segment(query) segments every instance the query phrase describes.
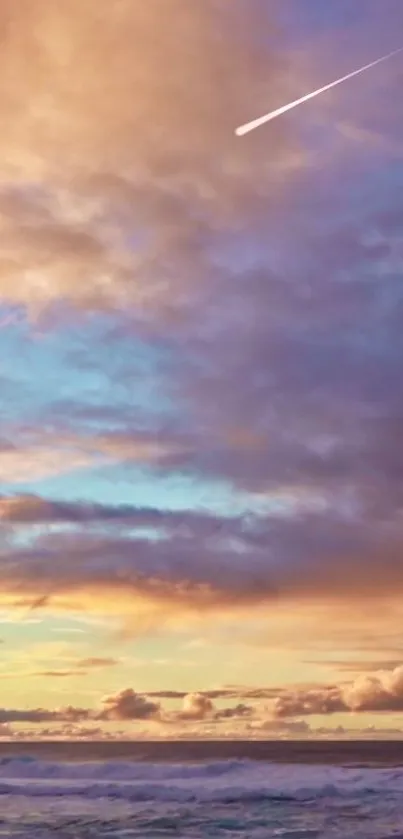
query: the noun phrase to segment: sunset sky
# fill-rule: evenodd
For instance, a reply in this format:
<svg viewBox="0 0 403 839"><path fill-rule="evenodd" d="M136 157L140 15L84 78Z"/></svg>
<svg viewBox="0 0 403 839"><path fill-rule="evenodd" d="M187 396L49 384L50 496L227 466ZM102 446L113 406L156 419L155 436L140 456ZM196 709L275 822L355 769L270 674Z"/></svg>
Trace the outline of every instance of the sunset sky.
<svg viewBox="0 0 403 839"><path fill-rule="evenodd" d="M403 729L403 204L403 53L243 138L234 137L235 128L403 45L403 0L68 0L3 0L0 10L0 592L0 736L192 736L330 736L339 725L348 733Z"/></svg>

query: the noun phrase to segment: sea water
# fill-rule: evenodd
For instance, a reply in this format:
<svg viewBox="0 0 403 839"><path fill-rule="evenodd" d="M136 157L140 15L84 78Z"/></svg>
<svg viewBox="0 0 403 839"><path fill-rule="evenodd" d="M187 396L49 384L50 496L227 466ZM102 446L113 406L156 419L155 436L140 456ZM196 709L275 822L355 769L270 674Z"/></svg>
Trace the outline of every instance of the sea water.
<svg viewBox="0 0 403 839"><path fill-rule="evenodd" d="M313 839L318 836L339 839L403 839L403 768L396 766L379 766L288 763L239 758L235 759L153 761L150 754L143 754L143 759L76 759L71 745L68 759L53 760L31 755L14 755L0 758L0 837L20 837L26 839L70 838L113 839L179 837L190 839L205 837L235 837L249 839Z"/></svg>

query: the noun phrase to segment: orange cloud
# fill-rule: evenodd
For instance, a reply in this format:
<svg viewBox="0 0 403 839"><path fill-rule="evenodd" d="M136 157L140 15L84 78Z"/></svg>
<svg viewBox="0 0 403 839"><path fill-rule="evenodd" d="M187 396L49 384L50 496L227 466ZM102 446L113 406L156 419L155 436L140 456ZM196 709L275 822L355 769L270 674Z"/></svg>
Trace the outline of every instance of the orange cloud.
<svg viewBox="0 0 403 839"><path fill-rule="evenodd" d="M122 690L117 694L103 698L103 710L98 716L99 719L110 720L127 720L152 719L159 716L160 710L160 705L144 696L135 692L132 688Z"/></svg>
<svg viewBox="0 0 403 839"><path fill-rule="evenodd" d="M210 697L202 693L192 693L185 696L183 702L183 710L181 714L181 719L197 720L201 720L212 716L214 711L214 705Z"/></svg>
<svg viewBox="0 0 403 839"><path fill-rule="evenodd" d="M111 667L116 666L119 662L119 660L112 657L96 657L92 656L81 660L78 663L78 667L86 670Z"/></svg>
<svg viewBox="0 0 403 839"><path fill-rule="evenodd" d="M314 715L323 715L353 711L358 712L401 712L403 708L403 666L400 665L391 671L380 671L375 675L360 674L353 682L339 685L320 685L306 689L284 689L273 704L274 716L279 717L288 717Z"/></svg>
<svg viewBox="0 0 403 839"><path fill-rule="evenodd" d="M179 445L154 439L147 439L145 435L133 435L131 439L120 438L116 439L107 435L101 435L88 439L73 435L44 434L39 431L31 435L31 440L19 439L15 444L0 452L0 482L12 484L24 482L32 483L45 478L99 465L123 462L142 463L157 465L171 456L180 452ZM22 496L8 500L0 498L0 518L12 517L14 509L19 508L24 504L33 506L34 500Z"/></svg>
<svg viewBox="0 0 403 839"><path fill-rule="evenodd" d="M91 459L85 451L72 451L67 448L58 447L54 448L43 445L27 445L16 449L2 452L0 458L0 482L9 483L32 482L59 474L65 473L86 467L90 464ZM7 503L3 500L0 504L0 519L2 516Z"/></svg>
<svg viewBox="0 0 403 839"><path fill-rule="evenodd" d="M35 188L17 192L6 188L0 198L0 298L21 303L34 312L61 298L89 308L133 304L153 310L172 306L172 290L184 289L190 263L196 273L208 277L207 265L198 245L202 215L208 209L213 227L243 216L246 207L258 202L265 173L268 177L267 195L273 199L287 172L304 162L282 126L275 126L267 148L267 136L241 145L233 135L234 126L250 112L252 90L255 108L268 104L271 97L285 95L291 79L273 48L270 55L257 45L263 27L273 35L274 22L256 1L235 4L228 19L227 9L207 0L197 5L181 0L148 0L147 4L123 0L72 0L68 7L45 0L4 0L0 14L3 37L0 64L0 113L1 117L0 166L4 182L31 182ZM200 208L194 223L188 211L190 200Z"/></svg>

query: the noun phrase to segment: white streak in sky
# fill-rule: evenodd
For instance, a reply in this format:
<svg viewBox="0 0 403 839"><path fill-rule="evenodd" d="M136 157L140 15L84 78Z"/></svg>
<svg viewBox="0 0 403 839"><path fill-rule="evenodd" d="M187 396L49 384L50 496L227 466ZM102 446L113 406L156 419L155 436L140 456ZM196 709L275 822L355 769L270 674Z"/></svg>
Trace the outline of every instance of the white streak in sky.
<svg viewBox="0 0 403 839"><path fill-rule="evenodd" d="M374 61L318 89L290 103L280 107L263 116L260 117L237 128L234 133L238 136L242 136L285 113L299 105L340 84L389 59L403 51L403 46Z"/></svg>

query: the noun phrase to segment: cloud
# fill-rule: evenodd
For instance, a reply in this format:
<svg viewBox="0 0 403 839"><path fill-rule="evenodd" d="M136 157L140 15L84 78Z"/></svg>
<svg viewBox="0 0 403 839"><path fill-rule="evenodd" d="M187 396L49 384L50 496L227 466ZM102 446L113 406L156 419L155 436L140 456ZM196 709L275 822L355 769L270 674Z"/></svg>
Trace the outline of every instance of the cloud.
<svg viewBox="0 0 403 839"><path fill-rule="evenodd" d="M233 135L234 126L251 111L251 90L256 109L287 92L290 72L280 60L273 45L269 51L261 47L262 31L271 45L276 31L272 18L257 0L233 2L231 12L209 0L191 9L185 0L167 0L162 14L158 0L142 4L89 0L85 6L75 0L67 15L63 7L51 8L46 0L33 0L17 10L11 0L7 0L1 13L5 23L0 72L0 107L3 129L0 147L4 183L24 181L25 189L4 187L0 208L0 238L3 253L0 268L0 298L37 309L63 299L88 308L132 306L170 309L173 288L181 293L191 264L195 276L208 278L208 253L203 242L206 233L241 218L261 200L263 176L266 172L268 198L282 179L282 171L300 165L297 150L284 134L284 126L275 126L267 150L267 139L257 137L249 144L240 144ZM12 95L4 79L14 78Z"/></svg>
<svg viewBox="0 0 403 839"><path fill-rule="evenodd" d="M314 147L315 171L303 172L308 159L287 120L241 143L233 137L233 126L295 93L304 71L293 51L280 60L273 44L282 45L273 12L257 0L233 0L230 14L211 0L196 5L180 0L154 0L143 3L74 0L68 11L40 0L7 1L0 12L5 24L0 66L0 168L3 175L0 193L0 301L16 308L5 312L7 331L25 335L21 305L32 320L42 314L50 341L45 359L53 362L53 347L61 347L49 394L43 395L43 355L32 368L0 371L12 394L4 403L18 408L21 391L38 420L35 429L17 426L12 411L0 445L0 482L26 483L84 468L109 465L109 488L124 475L134 480L140 465L157 488L159 479L188 480L224 491L236 503L246 497L251 514L230 516L61 501L36 495L0 499L4 539L0 549L1 602L9 608L96 612L120 617L134 633L189 626L192 621L241 622L252 607L276 618L282 605L295 615L332 605L323 633L333 631L345 602L355 628L364 621L366 604L400 602L403 585L401 513L402 485L401 305L398 279L402 270L401 176L385 149L338 154L324 172L320 171L320 150ZM398 72L390 70L387 96L372 85L374 115L382 97L382 132L390 138ZM146 356L162 355L161 388L134 366L140 345ZM310 706L331 707L344 700L329 692L303 700ZM139 409L131 397L141 379L150 383L150 392ZM83 370L103 374L92 403ZM307 124L317 127L320 114L315 109Z"/></svg>
<svg viewBox="0 0 403 839"><path fill-rule="evenodd" d="M303 720L294 721L290 721L278 719L263 719L263 720L252 723L251 730L263 732L265 734L271 734L275 736L290 736L292 737L304 735L313 736L313 731L307 722Z"/></svg>
<svg viewBox="0 0 403 839"><path fill-rule="evenodd" d="M173 627L208 612L218 621L250 607L271 604L274 610L311 604L312 619L328 601L337 617L346 601L357 601L354 617L355 623L365 620L365 599L387 600L394 591L397 603L403 583L403 572L398 560L399 543L397 531L391 545L393 527L389 531L390 546L382 546L376 522L370 522L363 528L361 518L354 519L331 510L323 513L300 513L297 517L274 514L230 516L186 511L177 513L155 509L54 502L25 497L0 500L1 516L8 526L6 545L0 547L3 605L25 608L78 609L120 615L135 631L169 624ZM35 527L45 523L57 525L56 529ZM150 538L144 528L153 530L156 538ZM28 525L36 525L31 531L21 529ZM58 562L62 554L68 561ZM392 615L390 607L385 616Z"/></svg>
<svg viewBox="0 0 403 839"><path fill-rule="evenodd" d="M379 671L377 675L361 674L353 681L330 685L324 684L275 687L237 686L192 692L165 690L146 693L138 692L129 687L102 699L99 707L89 708L65 707L53 709L42 708L0 709L0 725L30 723L36 726L58 725L59 734L63 730L67 736L74 736L76 730L98 727L107 735L109 723L150 723L159 736L196 736L240 737L269 736L289 737L344 736L353 730L340 725L337 729L324 726L312 728L307 721L310 717L355 714L375 714L398 713L403 712L403 665L391 671ZM183 700L181 709L164 706L159 700L164 698L168 700ZM353 731L359 736L365 736L371 731L357 728ZM217 705L215 701L236 700L233 704ZM151 731L144 729L144 736ZM92 736L90 732L81 736Z"/></svg>
<svg viewBox="0 0 403 839"><path fill-rule="evenodd" d="M8 732L4 735L10 740L23 741L58 740L100 739L103 739L104 733L101 728L94 726L83 726L66 723L57 724L53 725L39 727L35 725L29 728L22 728L20 723L17 727L8 726Z"/></svg>
<svg viewBox="0 0 403 839"><path fill-rule="evenodd" d="M305 647L304 653L317 644L318 625L321 629L323 642L330 639L340 649L369 644L372 615L365 604L378 602L378 649L389 657L398 640L392 631L401 615L400 593L403 581L396 543L389 556L376 542L376 533L342 517L327 526L324 515L309 513L291 517L274 514L226 516L200 511L164 511L159 509L56 501L24 496L0 499L5 539L0 547L1 569L0 604L10 612L26 617L32 609L53 614L80 613L117 619L112 631L120 629L127 638L161 631L179 632L204 626L208 614L212 634L229 624L234 625L234 632L221 634L223 642L241 645ZM252 630L247 619L253 605L256 622ZM354 541L361 546L354 556L348 549Z"/></svg>
<svg viewBox="0 0 403 839"><path fill-rule="evenodd" d="M150 719L158 717L160 710L160 705L137 693L133 689L127 688L114 695L105 697L102 702L103 709L99 716L99 719L110 720L129 720Z"/></svg>
<svg viewBox="0 0 403 839"><path fill-rule="evenodd" d="M205 724L213 723L222 724L229 720L239 720L254 716L254 710L252 706L241 703L231 706L217 708L214 699L229 699L238 697L238 693L224 689L207 690L189 693L178 691L170 691L150 692L149 697L153 697L172 699L182 699L182 707L179 711L162 709L160 716L160 722L165 725L191 724L197 722Z"/></svg>
<svg viewBox="0 0 403 839"><path fill-rule="evenodd" d="M65 427L60 435L37 429L31 429L29 434L15 431L11 434L12 439L2 450L0 442L0 481L6 484L33 483L51 477L99 466L123 463L164 465L165 460L169 462L178 449L178 444L171 440L164 441L156 439L156 435L137 434L127 439L119 435L99 435L86 440L82 437L70 435ZM29 516L28 508L31 504L31 515L34 515L35 496L27 494L13 500L8 512L4 499L2 503L4 510L0 510L0 516L12 516L19 507L23 516L23 507ZM37 499L37 512L39 516L41 503L45 515L45 502Z"/></svg>
<svg viewBox="0 0 403 839"><path fill-rule="evenodd" d="M71 707L69 707L53 710L41 708L31 709L14 709L0 708L0 723L18 722L42 723L55 721L68 722L74 722L85 719L89 716L88 710Z"/></svg>
<svg viewBox="0 0 403 839"><path fill-rule="evenodd" d="M91 458L84 452L72 451L67 448L54 448L41 445L28 445L6 451L1 453L0 462L0 482L9 483L33 482L59 474L66 473L88 467ZM0 518L4 517L0 508Z"/></svg>
<svg viewBox="0 0 403 839"><path fill-rule="evenodd" d="M323 714L340 713L349 709L344 700L339 686L331 687L324 686L307 690L300 690L285 692L274 701L273 709L275 717L283 718L298 716L303 716L315 714Z"/></svg>
<svg viewBox="0 0 403 839"><path fill-rule="evenodd" d="M194 696L198 697L202 696L209 700L232 699L243 699L254 700L269 699L277 696L279 692L279 688L275 687L253 687L242 685L230 685L221 687L199 691L195 694L189 694L185 691L179 690L166 690L152 691L147 694L151 697L161 699L185 699Z"/></svg>
<svg viewBox="0 0 403 839"><path fill-rule="evenodd" d="M401 665L401 659L379 659L367 660L363 659L351 660L339 660L335 659L323 660L306 661L307 664L313 664L330 668L343 672L367 672L371 673L386 670L393 670Z"/></svg>
<svg viewBox="0 0 403 839"><path fill-rule="evenodd" d="M226 516L215 515L204 510L165 510L153 507L136 507L129 504L108 504L54 500L32 493L7 496L0 496L0 519L17 525L32 524L65 524L79 527L83 525L100 524L112 525L116 522L119 527L151 527L191 534L195 533L208 536L221 535L234 535L242 531L242 520L238 523L236 519Z"/></svg>
<svg viewBox="0 0 403 839"><path fill-rule="evenodd" d="M83 670L71 669L57 669L53 670L47 670L34 672L31 674L25 674L30 675L43 677L48 678L69 678L78 676L79 677L87 675Z"/></svg>
<svg viewBox="0 0 403 839"><path fill-rule="evenodd" d="M391 671L380 672L376 675L359 675L353 682L342 685L321 686L310 689L284 691L274 702L273 708L275 717L284 718L296 716L323 715L353 711L358 712L401 712L403 708L403 666L400 665Z"/></svg>
<svg viewBox="0 0 403 839"><path fill-rule="evenodd" d="M74 667L57 668L34 671L24 671L24 677L66 678L79 677L86 677L93 669L101 669L115 666L119 664L119 660L111 657L89 657L76 662ZM4 674L8 678L21 678L21 672Z"/></svg>
<svg viewBox="0 0 403 839"><path fill-rule="evenodd" d="M108 722L118 720L126 721L158 718L159 705L150 701L143 694L138 694L130 688L114 695L106 697L102 700L102 709L78 708L71 706L53 709L42 708L24 709L0 708L0 724L29 722L35 724L54 723L66 725L73 727L86 721L94 725L98 721Z"/></svg>
<svg viewBox="0 0 403 839"><path fill-rule="evenodd" d="M254 709L250 706L243 703L238 703L237 705L217 710L215 713L215 720L223 719L223 720L235 718L249 717L253 715Z"/></svg>
<svg viewBox="0 0 403 839"><path fill-rule="evenodd" d="M183 709L180 715L181 719L198 720L204 719L213 715L214 707L212 700L203 693L191 693L186 695L183 700Z"/></svg>
<svg viewBox="0 0 403 839"><path fill-rule="evenodd" d="M169 690L161 689L163 690L152 691L148 692L148 696L152 698L163 699L183 699L187 695L187 691L177 690Z"/></svg>
<svg viewBox="0 0 403 839"><path fill-rule="evenodd" d="M115 658L111 657L88 657L81 660L77 662L77 666L85 670L88 670L100 668L106 668L115 666L119 664L119 660Z"/></svg>

